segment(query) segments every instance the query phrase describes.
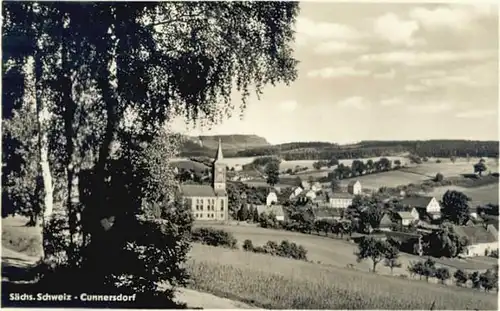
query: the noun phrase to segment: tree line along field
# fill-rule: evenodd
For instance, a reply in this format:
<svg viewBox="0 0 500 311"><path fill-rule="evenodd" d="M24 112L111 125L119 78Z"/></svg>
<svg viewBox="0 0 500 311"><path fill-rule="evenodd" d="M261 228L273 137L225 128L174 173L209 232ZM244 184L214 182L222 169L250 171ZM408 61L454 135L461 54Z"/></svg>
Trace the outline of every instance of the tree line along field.
<svg viewBox="0 0 500 311"><path fill-rule="evenodd" d="M259 307L277 309L427 309L435 302L435 309L497 309L497 296L454 286L432 285L423 282L324 265L253 253L195 244L191 252L191 257L187 264L194 281L192 285L197 289L225 297L253 304Z"/></svg>
<svg viewBox="0 0 500 311"><path fill-rule="evenodd" d="M199 224L195 223L195 227L199 226L204 227L208 226L226 231L232 233L239 242L241 247L244 240L249 239L256 245L264 245L267 241L272 240L278 242L284 240L288 240L304 246L308 252L308 259L316 263L335 267L344 268L348 265L352 264L356 270L367 272L372 266L370 261L364 261L357 264L354 252L358 249L355 243L329 237L301 233L289 231L262 228L255 225ZM418 261L422 258L411 254L401 253L399 260L402 264L402 268L394 268L394 275L407 274L406 268L411 261ZM377 274L390 274L390 269L381 263L377 267ZM492 264L487 263L482 265L475 263L475 265L464 269L486 269L491 268ZM454 265L448 265L443 261L443 265L449 268L454 268ZM466 265L461 266L466 268Z"/></svg>

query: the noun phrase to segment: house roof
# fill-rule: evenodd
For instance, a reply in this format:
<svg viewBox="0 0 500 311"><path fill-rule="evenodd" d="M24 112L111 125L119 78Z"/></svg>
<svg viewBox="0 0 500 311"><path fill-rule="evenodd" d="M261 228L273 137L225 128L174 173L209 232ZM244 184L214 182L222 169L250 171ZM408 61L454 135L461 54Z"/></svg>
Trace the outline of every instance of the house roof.
<svg viewBox="0 0 500 311"><path fill-rule="evenodd" d="M380 222L380 223L379 227L383 228L386 227L390 227L393 223L390 216L386 213L382 218Z"/></svg>
<svg viewBox="0 0 500 311"><path fill-rule="evenodd" d="M226 195L225 191L214 191L214 190L211 186L205 185L181 185L180 187L182 195L188 197L207 197L224 196Z"/></svg>
<svg viewBox="0 0 500 311"><path fill-rule="evenodd" d="M222 148L221 139L219 136L218 145L218 146L214 162L219 161L219 162L223 160L224 156L223 158Z"/></svg>
<svg viewBox="0 0 500 311"><path fill-rule="evenodd" d="M421 237L422 235L418 233L403 232L397 231L387 231L383 233L385 234L387 238L394 238L400 240L405 240L417 238Z"/></svg>
<svg viewBox="0 0 500 311"><path fill-rule="evenodd" d="M407 197L401 200L402 205L406 205L418 208L426 208L429 204L433 198L434 197L426 196L423 196L419 197Z"/></svg>
<svg viewBox="0 0 500 311"><path fill-rule="evenodd" d="M414 216L410 213L412 212L407 212L401 211L403 212L397 212L396 214L399 218L404 219L414 219Z"/></svg>
<svg viewBox="0 0 500 311"><path fill-rule="evenodd" d="M343 211L342 209L330 208L316 208L318 209L313 209L314 216L317 217L321 218L334 217L338 217L342 216Z"/></svg>
<svg viewBox="0 0 500 311"><path fill-rule="evenodd" d="M334 192L330 194L329 195L330 198L348 199L351 199L355 196L349 193L343 192Z"/></svg>
<svg viewBox="0 0 500 311"><path fill-rule="evenodd" d="M486 220L485 223L488 225L493 225L498 231L499 225L499 224L498 220L492 219L488 219L490 220Z"/></svg>
<svg viewBox="0 0 500 311"><path fill-rule="evenodd" d="M464 236L468 238L470 244L489 243L498 241L498 236L494 235L493 233L489 231L481 225L477 226L453 226L454 232L460 236Z"/></svg>
<svg viewBox="0 0 500 311"><path fill-rule="evenodd" d="M359 180L353 180L355 181L351 181L348 183L348 187L352 187L353 186L357 183L359 183Z"/></svg>

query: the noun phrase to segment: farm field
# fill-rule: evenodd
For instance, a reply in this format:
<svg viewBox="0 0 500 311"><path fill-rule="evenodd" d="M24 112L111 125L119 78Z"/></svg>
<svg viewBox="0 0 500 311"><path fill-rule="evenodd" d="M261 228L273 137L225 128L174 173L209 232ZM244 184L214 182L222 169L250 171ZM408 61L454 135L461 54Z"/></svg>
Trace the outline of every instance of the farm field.
<svg viewBox="0 0 500 311"><path fill-rule="evenodd" d="M454 286L430 285L425 282L364 272L265 255L195 244L191 253L191 258L188 262L188 268L194 280L192 287L198 290L212 293L216 295L242 301L267 309L418 309L427 310L434 301L436 309L497 309L497 299L495 295ZM332 246L330 252L336 253Z"/></svg>
<svg viewBox="0 0 500 311"><path fill-rule="evenodd" d="M297 165L302 167L306 167L312 171L316 171L312 166L314 162L317 162L317 160L293 160L291 161L282 161L280 165L280 170L294 169ZM409 163L409 161L406 157L400 156L386 156L391 161L400 160L402 164ZM338 162L347 166L351 166L353 161L357 159L342 159ZM371 158L360 158L359 160L366 162L369 160L377 161L382 157L373 157ZM330 167L330 171L334 169L336 166ZM306 172L308 171L304 171L304 173Z"/></svg>
<svg viewBox="0 0 500 311"><path fill-rule="evenodd" d="M345 268L348 264L353 264L355 269L367 273L372 266L369 260L357 263L354 253L357 249L357 245L351 242L327 237L280 230L266 229L255 226L241 226L217 224L203 224L197 223L196 226L209 226L231 232L237 238L240 248L245 239L251 239L254 245L262 245L271 240L278 242L285 240L303 245L308 251L308 259L314 262L319 262L324 265L333 266L341 268ZM417 261L422 259L417 256L403 253L400 255L401 268L394 268L394 275L407 274L406 268L411 261ZM382 264L377 265L377 273L390 275L390 269ZM487 264L473 263L476 265L471 265L471 269L485 269L490 268L493 264ZM467 268L467 262L463 261L461 268ZM451 269L454 266L449 266L444 262L442 263Z"/></svg>
<svg viewBox="0 0 500 311"><path fill-rule="evenodd" d="M476 158L472 159L468 162L464 159L460 158L454 163L451 162L450 159L440 159L443 161L440 163L435 163L436 159L434 158L422 164L407 168L401 169L408 172L410 172L426 176L430 178L434 177L438 173L442 173L445 177L456 176L463 174L473 174L473 164L477 163L480 160ZM486 159L486 164L488 171L497 172L498 170L498 166L493 159Z"/></svg>
<svg viewBox="0 0 500 311"><path fill-rule="evenodd" d="M406 185L412 183L417 183L422 182L429 179L428 177L421 175L407 172L400 170L394 170L396 171L391 171L372 174L365 175L354 178L341 180L340 182L341 186L347 186L348 183L353 180L359 180L361 183L363 188L376 190L383 186L388 187L395 187L401 185Z"/></svg>
<svg viewBox="0 0 500 311"><path fill-rule="evenodd" d="M483 205L488 203L499 204L499 184L495 183L479 187L469 188L462 187L456 186L446 186L434 188L432 192L426 194L431 195L439 199L443 196L446 191L451 190L459 191L464 193L471 198L470 207L474 208L479 205Z"/></svg>

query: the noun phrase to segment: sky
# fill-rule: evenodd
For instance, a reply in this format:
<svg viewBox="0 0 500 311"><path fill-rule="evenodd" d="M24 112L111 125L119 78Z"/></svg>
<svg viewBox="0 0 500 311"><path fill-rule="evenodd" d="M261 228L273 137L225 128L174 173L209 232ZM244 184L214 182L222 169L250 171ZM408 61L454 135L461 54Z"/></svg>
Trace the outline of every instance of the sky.
<svg viewBox="0 0 500 311"><path fill-rule="evenodd" d="M289 86L266 87L259 101L253 96L241 119L237 109L232 117L211 128L187 125L184 119L175 119L173 129L191 135L254 134L264 137L272 144L296 141L326 141L340 143L349 143L366 140L465 139L498 140L498 35L498 7L490 4L432 4L301 2L301 11L296 22L295 56L300 62L298 66L298 78Z"/></svg>

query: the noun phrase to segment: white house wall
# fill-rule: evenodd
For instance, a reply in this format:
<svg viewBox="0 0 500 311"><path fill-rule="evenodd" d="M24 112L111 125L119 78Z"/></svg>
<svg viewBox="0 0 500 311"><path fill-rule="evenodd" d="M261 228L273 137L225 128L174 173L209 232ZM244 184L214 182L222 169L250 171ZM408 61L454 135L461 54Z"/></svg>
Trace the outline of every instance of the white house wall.
<svg viewBox="0 0 500 311"><path fill-rule="evenodd" d="M426 211L429 213L434 213L442 211L438 201L434 198L431 199L433 200L431 200L426 208Z"/></svg>

